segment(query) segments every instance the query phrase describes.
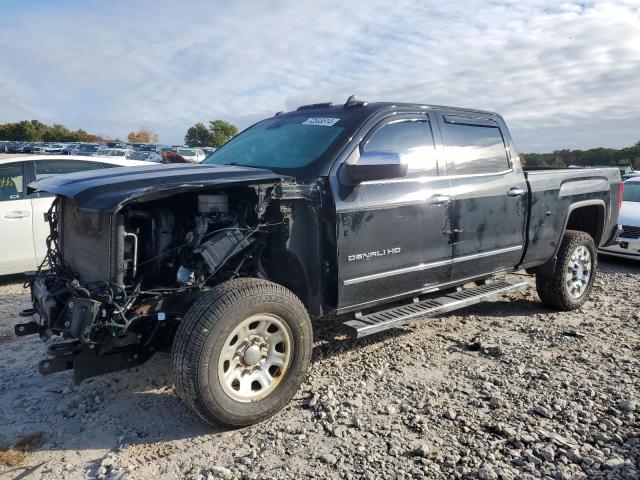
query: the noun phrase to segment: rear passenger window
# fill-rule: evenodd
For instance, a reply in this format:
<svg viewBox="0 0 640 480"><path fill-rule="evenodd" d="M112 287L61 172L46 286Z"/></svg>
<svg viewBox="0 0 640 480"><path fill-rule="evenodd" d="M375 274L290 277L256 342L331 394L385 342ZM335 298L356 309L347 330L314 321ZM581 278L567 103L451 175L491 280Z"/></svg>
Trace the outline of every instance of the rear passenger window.
<svg viewBox="0 0 640 480"><path fill-rule="evenodd" d="M102 168L102 164L98 162L88 161L58 160L40 160L35 162L36 166L36 180L41 180L52 176Z"/></svg>
<svg viewBox="0 0 640 480"><path fill-rule="evenodd" d="M419 171L427 175L437 175L437 163L433 135L428 121L405 121L401 120L384 126L373 134L361 150L368 152L390 152L399 154L403 162L407 163L409 171Z"/></svg>
<svg viewBox="0 0 640 480"><path fill-rule="evenodd" d="M21 199L23 196L23 187L24 183L23 178L23 162L16 162L14 163L9 163L4 165L0 165L0 201Z"/></svg>
<svg viewBox="0 0 640 480"><path fill-rule="evenodd" d="M455 170L455 175L494 173L504 171L510 168L503 138L498 127L445 122L445 146L448 160Z"/></svg>

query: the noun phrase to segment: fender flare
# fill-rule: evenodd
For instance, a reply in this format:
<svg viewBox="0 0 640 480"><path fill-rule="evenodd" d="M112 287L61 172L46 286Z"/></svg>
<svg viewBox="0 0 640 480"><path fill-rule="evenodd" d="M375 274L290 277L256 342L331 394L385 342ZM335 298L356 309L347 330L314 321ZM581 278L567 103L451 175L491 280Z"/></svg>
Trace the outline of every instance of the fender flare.
<svg viewBox="0 0 640 480"><path fill-rule="evenodd" d="M593 199L589 200L585 200L572 203L568 208L553 256L544 264L535 269L535 273L549 274L553 273L555 269L558 254L564 235L567 230L567 226L572 213L579 208L590 206L599 206L602 210L602 221L600 226L599 239L594 239L597 247L600 241L603 237L606 224L606 211L607 213L606 203L601 199Z"/></svg>

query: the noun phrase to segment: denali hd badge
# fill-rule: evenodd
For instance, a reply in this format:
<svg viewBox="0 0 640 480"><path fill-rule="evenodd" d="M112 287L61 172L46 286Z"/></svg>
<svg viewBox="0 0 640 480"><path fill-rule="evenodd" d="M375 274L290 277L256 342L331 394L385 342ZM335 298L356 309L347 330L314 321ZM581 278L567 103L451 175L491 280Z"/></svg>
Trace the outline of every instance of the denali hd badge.
<svg viewBox="0 0 640 480"><path fill-rule="evenodd" d="M379 257L390 255L397 254L401 252L401 247L396 247L394 248L381 250L363 253L354 254L348 256L348 262L359 260L367 260Z"/></svg>

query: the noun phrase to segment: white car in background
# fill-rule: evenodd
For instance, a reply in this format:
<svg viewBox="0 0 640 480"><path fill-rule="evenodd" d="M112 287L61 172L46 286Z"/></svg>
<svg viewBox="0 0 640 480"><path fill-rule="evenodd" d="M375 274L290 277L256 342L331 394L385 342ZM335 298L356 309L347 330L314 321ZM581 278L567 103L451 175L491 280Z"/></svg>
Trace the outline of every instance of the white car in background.
<svg viewBox="0 0 640 480"><path fill-rule="evenodd" d="M635 177L624 182L623 202L619 215L618 223L622 225L622 232L618 235L617 243L611 246L599 249L600 254L629 258L640 259L640 177Z"/></svg>
<svg viewBox="0 0 640 480"><path fill-rule="evenodd" d="M154 165L149 162L111 158L88 157L64 155L40 155L27 157L19 156L0 159L0 275L20 273L36 269L43 260L47 252L46 239L49 234L49 226L44 216L51 206L53 196L42 193L28 194L26 186L31 182L56 175L96 169L127 166L147 166Z"/></svg>
<svg viewBox="0 0 640 480"><path fill-rule="evenodd" d="M206 158L206 154L204 152L201 148L177 148L176 153L183 157L187 162L194 163L200 163Z"/></svg>

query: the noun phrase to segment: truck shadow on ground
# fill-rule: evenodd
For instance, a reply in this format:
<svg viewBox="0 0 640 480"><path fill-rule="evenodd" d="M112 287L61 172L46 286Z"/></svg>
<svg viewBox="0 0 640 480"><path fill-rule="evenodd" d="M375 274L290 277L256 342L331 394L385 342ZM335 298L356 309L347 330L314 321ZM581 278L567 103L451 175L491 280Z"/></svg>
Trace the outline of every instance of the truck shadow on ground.
<svg viewBox="0 0 640 480"><path fill-rule="evenodd" d="M342 327L341 323L351 318L347 316L337 317L319 321L314 326L314 337L316 344L313 354L313 361L325 359L370 345L391 339L404 337L411 334L413 330L421 326L433 325L440 320L446 320L452 317L469 316L488 316L505 318L527 316L542 314L551 314L556 311L545 306L534 295L534 299L524 298L514 298L476 304L456 311L431 317L424 317L411 324L391 329L359 339L352 338L346 329ZM599 270L607 273L640 274L640 262L611 256L599 256ZM535 284L529 287L529 292L535 292ZM462 342L468 339L461 338L455 341ZM478 326L489 328L488 324Z"/></svg>
<svg viewBox="0 0 640 480"><path fill-rule="evenodd" d="M640 274L640 259L630 259L606 255L598 255L598 270L609 273L638 274Z"/></svg>
<svg viewBox="0 0 640 480"><path fill-rule="evenodd" d="M313 353L312 361L317 361L329 358L370 345L383 342L390 339L398 339L411 335L415 328L429 328L429 326L437 326L437 322L450 320L451 317L470 316L485 316L500 317L508 321L508 317L528 316L538 314L549 314L555 312L537 301L522 299L501 300L474 305L453 312L431 317L423 317L413 323L394 328L359 339L349 336L347 330L341 326L341 322L345 321L347 317L318 322L314 329L314 337L316 344ZM465 341L466 337L462 334L459 341ZM477 326L489 328L489 324Z"/></svg>
<svg viewBox="0 0 640 480"><path fill-rule="evenodd" d="M27 277L23 274L11 274L13 275L8 275L0 276L0 286L2 286L19 283L24 283L27 279Z"/></svg>

